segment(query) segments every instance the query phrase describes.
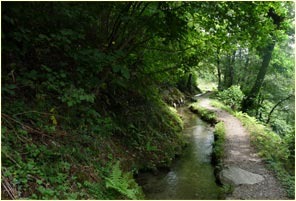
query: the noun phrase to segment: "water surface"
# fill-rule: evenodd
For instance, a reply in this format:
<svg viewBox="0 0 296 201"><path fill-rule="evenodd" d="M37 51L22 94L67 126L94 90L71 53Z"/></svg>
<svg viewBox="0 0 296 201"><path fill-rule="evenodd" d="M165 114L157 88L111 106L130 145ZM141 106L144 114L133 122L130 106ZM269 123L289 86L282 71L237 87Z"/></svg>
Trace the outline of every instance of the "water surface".
<svg viewBox="0 0 296 201"><path fill-rule="evenodd" d="M220 189L216 183L215 184L214 170L211 164L211 160L212 144L214 140L213 133L213 129L195 115L188 112L183 107L180 112L185 116L185 125L184 134L189 136L189 144L185 149L183 155L178 159L176 159L172 166L170 171L164 171L155 175L151 173L140 173L138 180L139 184L142 186L146 199L196 199L194 200L203 199L222 199L222 194Z"/></svg>

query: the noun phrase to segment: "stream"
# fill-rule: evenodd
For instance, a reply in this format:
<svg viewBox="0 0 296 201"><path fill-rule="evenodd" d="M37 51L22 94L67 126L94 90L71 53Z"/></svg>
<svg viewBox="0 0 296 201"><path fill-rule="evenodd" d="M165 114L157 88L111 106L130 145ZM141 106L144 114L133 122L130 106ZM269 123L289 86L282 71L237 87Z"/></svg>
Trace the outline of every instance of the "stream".
<svg viewBox="0 0 296 201"><path fill-rule="evenodd" d="M174 200L178 199L183 200L196 200L205 199L209 200L214 199L223 199L223 194L220 187L215 183L214 169L211 163L212 144L214 140L213 129L195 115L190 112L186 107L182 107L178 109L178 111L184 119L184 135L189 136L189 142L182 155L174 161L169 171L161 171L155 174L149 172L141 173L137 179L142 188L147 199L156 200Z"/></svg>

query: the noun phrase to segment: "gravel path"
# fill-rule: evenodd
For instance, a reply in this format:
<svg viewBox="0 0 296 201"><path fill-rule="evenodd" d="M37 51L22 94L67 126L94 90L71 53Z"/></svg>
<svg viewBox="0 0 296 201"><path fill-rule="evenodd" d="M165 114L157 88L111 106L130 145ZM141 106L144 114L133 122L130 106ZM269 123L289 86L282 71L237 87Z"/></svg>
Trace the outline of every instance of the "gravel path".
<svg viewBox="0 0 296 201"><path fill-rule="evenodd" d="M249 135L239 120L223 110L217 108L211 107L210 100L206 97L202 97L198 99L201 106L208 109L214 111L217 115L219 120L223 121L225 126L226 133L225 154L224 165L225 167L234 166L256 174L258 174L264 177L264 181L251 185L243 184L236 186L232 194L225 199L232 200L246 200L244 199L253 200L280 200L287 199L285 191L281 188L279 183L272 172L266 169L264 162L257 156L256 151L250 144Z"/></svg>

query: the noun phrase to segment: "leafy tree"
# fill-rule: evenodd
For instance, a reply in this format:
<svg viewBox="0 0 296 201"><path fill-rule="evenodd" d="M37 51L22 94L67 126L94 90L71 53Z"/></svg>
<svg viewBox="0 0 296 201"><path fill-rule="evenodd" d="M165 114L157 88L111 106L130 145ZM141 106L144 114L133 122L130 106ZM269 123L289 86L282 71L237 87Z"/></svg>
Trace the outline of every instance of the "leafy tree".
<svg viewBox="0 0 296 201"><path fill-rule="evenodd" d="M2 158L5 180L13 184L11 189L17 188L24 193L19 198L26 197L35 199L58 198L82 198L115 199L117 195L112 194L101 182L108 174L106 169L112 170L107 164L113 164L112 155L125 158L121 163L122 176L127 171L169 164L175 154L180 152L183 141L179 134L182 125L180 120L161 99L161 92L167 88L178 87L188 93L199 93L198 84L201 79L216 79L221 97L232 106L238 108L243 94L247 95L242 104L244 110L261 120L270 124L285 140L293 158L295 154L292 150L295 108L293 100L294 82L293 19L294 21L293 2L183 2L4 2L2 11L2 89ZM109 182L110 187L127 197L136 198L130 186L124 189L118 184L112 186ZM82 172L87 165L95 178L94 182ZM122 155L124 148L136 154L132 157ZM62 161L50 172L48 167L58 159ZM18 195L11 193L10 198L18 198ZM34 183L40 187L30 188ZM31 179L26 175L34 175ZM107 142L102 147L101 142ZM71 192L72 187L77 192Z"/></svg>

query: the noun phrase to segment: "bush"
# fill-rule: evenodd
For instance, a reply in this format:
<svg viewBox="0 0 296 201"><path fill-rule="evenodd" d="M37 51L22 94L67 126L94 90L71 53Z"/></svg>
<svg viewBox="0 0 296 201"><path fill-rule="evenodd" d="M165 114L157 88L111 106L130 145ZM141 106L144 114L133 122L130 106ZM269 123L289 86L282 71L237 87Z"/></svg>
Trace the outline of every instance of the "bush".
<svg viewBox="0 0 296 201"><path fill-rule="evenodd" d="M240 86L236 85L234 85L229 88L218 93L218 99L222 101L225 104L229 106L233 109L236 110L240 109L240 106L242 101L244 97L244 95L240 88Z"/></svg>

